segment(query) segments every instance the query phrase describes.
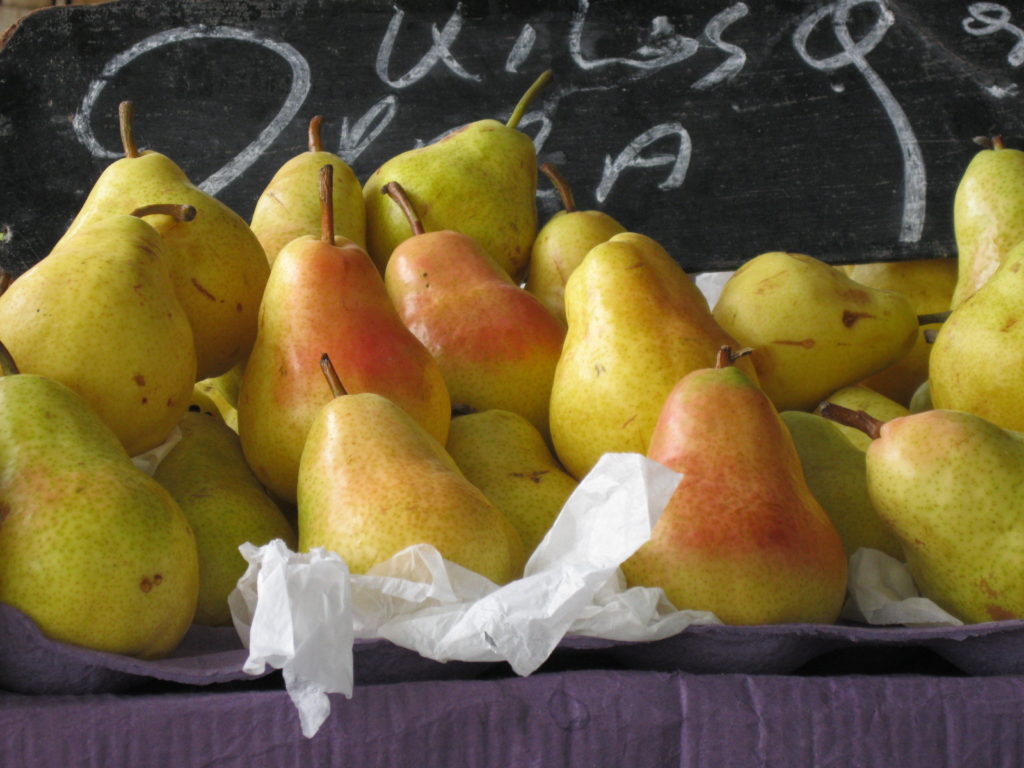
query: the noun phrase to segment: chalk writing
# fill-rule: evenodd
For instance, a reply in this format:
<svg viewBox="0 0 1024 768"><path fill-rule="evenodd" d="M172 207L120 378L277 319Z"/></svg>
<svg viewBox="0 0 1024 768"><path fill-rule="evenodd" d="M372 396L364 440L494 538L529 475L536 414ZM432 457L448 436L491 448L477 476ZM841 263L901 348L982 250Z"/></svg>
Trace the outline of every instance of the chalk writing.
<svg viewBox="0 0 1024 768"><path fill-rule="evenodd" d="M347 116L343 117L337 153L347 164L352 165L393 120L397 113L397 98L391 94L381 99L351 126Z"/></svg>
<svg viewBox="0 0 1024 768"><path fill-rule="evenodd" d="M535 28L529 24L525 24L507 57L504 69L509 73L516 73L528 57L536 42L537 34Z"/></svg>
<svg viewBox="0 0 1024 768"><path fill-rule="evenodd" d="M480 81L480 76L466 71L451 53L450 46L457 39L462 27L462 18L458 6L440 31L436 25L431 25L432 45L419 61L405 75L393 80L389 75L390 62L405 14L400 8L396 8L379 48L376 60L376 71L379 78L386 84L397 89L405 88L423 79L438 62L442 62L450 70L458 76L467 80Z"/></svg>
<svg viewBox="0 0 1024 768"><path fill-rule="evenodd" d="M613 161L609 155L605 157L602 177L595 194L597 201L602 204L607 198L613 186L623 171L628 168L645 168L671 165L670 174L657 186L664 191L682 186L689 165L691 153L691 140L689 134L681 124L673 122L654 126L632 140ZM679 136L679 148L675 154L660 154L648 157L641 156L642 151L651 145L669 136Z"/></svg>
<svg viewBox="0 0 1024 768"><path fill-rule="evenodd" d="M962 20L962 26L967 33L976 36L986 36L1002 31L1008 32L1017 38L1017 41L1006 58L1012 66L1017 67L1024 63L1024 30L1010 23L1011 15L1009 9L997 3L983 2L976 2L967 7L970 15Z"/></svg>

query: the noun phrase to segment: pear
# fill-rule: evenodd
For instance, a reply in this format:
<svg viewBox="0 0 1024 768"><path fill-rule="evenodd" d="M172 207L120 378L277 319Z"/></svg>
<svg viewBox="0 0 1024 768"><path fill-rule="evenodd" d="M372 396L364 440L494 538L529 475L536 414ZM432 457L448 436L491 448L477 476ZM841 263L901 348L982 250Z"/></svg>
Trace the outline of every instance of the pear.
<svg viewBox="0 0 1024 768"><path fill-rule="evenodd" d="M911 350L902 358L886 368L860 382L904 406L908 406L913 393L927 377L931 345L926 338L927 332L940 328L941 322L938 317L949 310L953 292L957 279L957 260L948 258L933 258L894 262L881 262L851 265L844 269L853 280L871 287L898 291L907 296L918 315L920 331Z"/></svg>
<svg viewBox="0 0 1024 768"><path fill-rule="evenodd" d="M1024 364L1024 252L1024 242L1010 250L1002 264L987 282L970 297L954 309L935 338L931 355L929 373L931 399L935 408L968 411L1007 429L1024 430L1024 389L1018 372Z"/></svg>
<svg viewBox="0 0 1024 768"><path fill-rule="evenodd" d="M319 185L324 215L321 237L301 236L282 249L275 261L261 305L257 338L243 373L238 398L238 430L246 459L261 482L280 500L294 503L300 458L309 428L321 407L331 399L318 363L323 352L331 354L351 393L371 391L389 398L412 415L439 442L445 442L451 417L451 400L441 371L431 354L403 323L390 300L383 279L365 251L350 240L336 239L332 220L332 165L323 167Z"/></svg>
<svg viewBox="0 0 1024 768"><path fill-rule="evenodd" d="M916 389L910 401L908 409L912 413L919 413L933 408L931 397L930 383L927 379Z"/></svg>
<svg viewBox="0 0 1024 768"><path fill-rule="evenodd" d="M552 382L566 330L536 298L513 282L506 272L470 236L450 230L427 233L399 183L390 183L383 188L405 212L413 235L395 249L385 271L385 287L403 322L433 355L443 375L454 409L460 413L498 409L513 411L527 418L546 438L549 431L549 405Z"/></svg>
<svg viewBox="0 0 1024 768"><path fill-rule="evenodd" d="M567 281L565 295L568 330L553 380L550 408L551 435L555 453L570 474L581 480L605 452L646 452L663 401L682 376L693 370L711 366L721 345L736 343L715 321L704 296L675 260L653 239L637 233L619 233L591 250ZM736 364L756 380L749 358L743 357Z"/></svg>
<svg viewBox="0 0 1024 768"><path fill-rule="evenodd" d="M902 543L908 568L921 594L966 623L972 623L1024 618L1024 498L1019 491L1024 478L1024 435L967 412L935 409L883 422L859 413L836 407L826 414L849 425L858 425L874 438L866 453L868 490L879 515Z"/></svg>
<svg viewBox="0 0 1024 768"><path fill-rule="evenodd" d="M155 229L142 218L128 214L112 214L76 229L75 233L62 239L48 255L19 276L0 298L0 327L6 344L24 372L40 374L59 380L82 396L115 433L132 456L163 443L188 407L195 379L197 362L192 329L174 290L163 241ZM186 220L192 211L173 206L159 209ZM182 229L194 222L180 222Z"/></svg>
<svg viewBox="0 0 1024 768"><path fill-rule="evenodd" d="M274 175L257 200L250 223L250 227L262 246L271 265L282 247L301 235L319 235L321 230L321 210L317 185L318 174L323 166L329 164L333 167L333 217L336 237L348 239L365 248L365 207L360 183L350 166L336 154L324 151L321 136L322 116L318 115L311 119L308 130L308 150L289 159Z"/></svg>
<svg viewBox="0 0 1024 768"><path fill-rule="evenodd" d="M807 486L791 435L765 393L735 365L728 346L718 354L715 366L692 371L681 379L665 400L646 455L684 475L647 540L621 567L628 585L660 586L676 608L712 611L725 624L833 623L838 617L846 592L847 561L842 541L833 523Z"/></svg>
<svg viewBox="0 0 1024 768"><path fill-rule="evenodd" d="M166 155L152 151L139 151L133 138L131 102L121 102L119 115L125 155L104 169L61 241L75 236L79 230L112 214L124 214L146 205L157 203L189 204L196 209L195 221L185 226L167 215L153 215L146 219L163 237L175 290L194 330L197 361L197 380L220 375L244 358L253 343L260 300L269 270L265 253L245 221L229 208L191 183L183 171Z"/></svg>
<svg viewBox="0 0 1024 768"><path fill-rule="evenodd" d="M861 410L878 419L885 421L910 414L908 408L864 385L850 385L828 395L827 402L837 404L855 410ZM862 451L866 449L871 440L862 430L836 423L834 427ZM822 403L814 409L820 415Z"/></svg>
<svg viewBox="0 0 1024 768"><path fill-rule="evenodd" d="M848 557L861 548L877 549L898 560L903 561L902 545L878 515L868 492L865 451L839 431L854 429L825 418L821 415L799 411L782 411L779 415L789 431L800 459L806 483L837 529Z"/></svg>
<svg viewBox="0 0 1024 768"><path fill-rule="evenodd" d="M909 352L919 334L919 324L912 304L903 293L872 288L853 281L840 270L805 254L769 251L747 261L726 281L714 309L714 317L740 344L754 348L752 358L761 385L779 410L810 410L827 395L891 365Z"/></svg>
<svg viewBox="0 0 1024 768"><path fill-rule="evenodd" d="M156 481L134 466L118 438L79 394L52 378L16 371L6 349L0 349L0 450L0 509L4 510L0 532L0 600L28 614L50 639L103 651L145 658L163 657L175 649L191 623L198 599L198 564L195 540L186 518L171 496Z"/></svg>
<svg viewBox="0 0 1024 768"><path fill-rule="evenodd" d="M422 216L426 230L456 230L472 238L515 280L522 278L537 231L536 191L537 187L536 153L532 139L516 128L529 103L551 78L548 70L525 93L506 123L491 119L478 120L456 129L434 143L404 152L386 161L366 179L363 190L366 209L367 249L382 274L393 250L408 237L408 224L402 212L380 193L384 185L392 181L400 183Z"/></svg>
<svg viewBox="0 0 1024 768"><path fill-rule="evenodd" d="M624 226L608 214L598 210L577 210L570 186L556 167L549 163L543 163L540 167L559 192L563 207L550 218L538 232L531 249L526 289L536 296L556 317L565 323L564 288L569 276L593 247L626 230Z"/></svg>
<svg viewBox="0 0 1024 768"><path fill-rule="evenodd" d="M199 562L199 588L194 623L217 626L230 625L232 620L227 598L248 566L238 550L240 545L247 542L260 546L274 539L281 539L292 550L297 549L296 532L276 503L270 498L245 462L238 436L218 416L191 410L184 415L179 425L182 437L158 464L153 476L173 497L187 518L195 536Z"/></svg>
<svg viewBox="0 0 1024 768"><path fill-rule="evenodd" d="M1000 136L975 141L991 145L977 152L967 166L955 192L953 208L954 233L957 246L958 278L951 302L951 308L957 307L984 285L1003 261L1011 248L1024 239L1024 152L1005 147Z"/></svg>
<svg viewBox="0 0 1024 768"><path fill-rule="evenodd" d="M522 541L509 521L481 492L465 478L443 446L389 399L373 393L346 394L325 356L325 371L335 396L317 413L302 454L298 483L298 526L300 551L323 547L340 555L353 573L361 573L408 547L422 543L434 546L445 558L503 585L521 575L525 560Z"/></svg>
<svg viewBox="0 0 1024 768"><path fill-rule="evenodd" d="M507 517L519 534L527 554L531 553L543 538L568 498L577 486L577 481L564 470L555 458L540 432L525 418L512 412L497 409L457 416L452 420L446 448L466 478L483 492L488 499Z"/></svg>

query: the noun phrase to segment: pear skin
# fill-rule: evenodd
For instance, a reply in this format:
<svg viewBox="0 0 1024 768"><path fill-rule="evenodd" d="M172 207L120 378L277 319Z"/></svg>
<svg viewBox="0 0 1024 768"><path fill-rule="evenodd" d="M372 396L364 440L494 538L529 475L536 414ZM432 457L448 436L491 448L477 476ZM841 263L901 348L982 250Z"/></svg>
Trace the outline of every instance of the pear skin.
<svg viewBox="0 0 1024 768"><path fill-rule="evenodd" d="M162 444L189 406L197 365L192 328L172 285L165 248L158 233L144 220L127 214L111 214L62 239L51 253L17 278L0 297L0 325L3 329L3 340L23 372L46 375L62 382L81 395L117 435L131 456Z"/></svg>
<svg viewBox="0 0 1024 768"><path fill-rule="evenodd" d="M991 139L991 146L976 153L965 170L954 195L953 221L957 250L958 276L950 307L956 308L984 285L1016 244L1024 239L1024 151L1004 147L1000 137Z"/></svg>
<svg viewBox="0 0 1024 768"><path fill-rule="evenodd" d="M187 412L179 425L182 436L157 466L154 477L173 497L187 518L195 535L199 566L199 591L194 623L215 626L229 626L232 620L227 598L248 566L238 549L245 541L259 546L280 538L293 551L297 546L295 530L275 502L270 498L245 462L238 437L218 416L200 412Z"/></svg>
<svg viewBox="0 0 1024 768"><path fill-rule="evenodd" d="M333 167L333 218L336 237L348 239L365 248L365 207L360 183L350 166L339 156L323 149L320 133L322 117L316 116L310 120L308 135L308 150L291 158L278 169L256 201L250 223L250 227L262 246L271 265L282 248L297 237L304 235L319 235L321 231L321 210L317 187L318 174L323 166L329 164Z"/></svg>
<svg viewBox="0 0 1024 768"><path fill-rule="evenodd" d="M902 543L908 567L922 594L967 623L1024 618L1024 503L1019 489L1024 473L1024 436L966 412L935 409L879 424L879 434L866 451L869 492L880 515Z"/></svg>
<svg viewBox="0 0 1024 768"><path fill-rule="evenodd" d="M503 269L469 236L449 230L414 235L394 250L385 273L386 289L403 322L432 354L441 371L455 411L478 412L493 409L510 410L528 419L546 438L549 433L549 406L552 384L566 330L534 296L515 284Z"/></svg>
<svg viewBox="0 0 1024 768"><path fill-rule="evenodd" d="M742 345L753 348L752 358L761 385L779 410L810 410L827 395L887 367L908 354L920 332L917 316L908 298L902 293L871 288L851 280L843 271L804 254L768 251L745 262L726 282L713 311L718 323Z"/></svg>
<svg viewBox="0 0 1024 768"><path fill-rule="evenodd" d="M353 573L362 573L411 545L424 543L434 546L445 558L501 584L520 577L525 561L522 541L508 520L461 472L442 446L390 400L372 393L338 395L323 407L313 423L302 456L298 485L298 526L300 551L322 546L340 555Z"/></svg>
<svg viewBox="0 0 1024 768"><path fill-rule="evenodd" d="M446 448L466 478L482 491L493 504L504 513L520 535L527 554L531 553L544 537L568 498L577 486L577 481L563 469L551 452L541 433L525 418L511 411L489 410L458 416L452 420Z"/></svg>
<svg viewBox="0 0 1024 768"><path fill-rule="evenodd" d="M945 312L950 309L952 296L957 280L957 259L943 258L892 262L880 262L847 266L845 271L853 280L871 287L898 291L907 296L918 315L929 315ZM931 345L926 339L926 331L940 329L941 322L922 323L913 347L905 356L886 368L860 382L904 406L908 406L913 393L927 378Z"/></svg>
<svg viewBox="0 0 1024 768"><path fill-rule="evenodd" d="M864 385L850 385L828 395L827 401L855 410L862 410L878 420L886 421L909 414L908 408ZM835 428L863 452L872 440L862 430L834 422ZM815 408L815 413L820 413L821 405Z"/></svg>
<svg viewBox="0 0 1024 768"><path fill-rule="evenodd" d="M550 409L551 438L557 457L574 478L581 479L605 452L646 452L663 400L685 373L712 365L722 344L738 346L713 318L705 298L687 274L655 240L637 233L621 233L592 249L569 278L565 294L568 330L553 382ZM753 367L746 357L735 364L757 380Z"/></svg>
<svg viewBox="0 0 1024 768"><path fill-rule="evenodd" d="M118 439L79 395L54 379L27 373L0 377L0 465L0 506L4 511L0 534L0 600L31 616L44 634L55 640L103 651L145 658L161 658L174 650L192 622L198 594L198 560L194 536L181 509L157 482L134 466Z"/></svg>
<svg viewBox="0 0 1024 768"><path fill-rule="evenodd" d="M833 623L838 617L846 593L847 561L842 541L833 523L808 487L791 436L765 393L734 365L697 370L683 377L665 400L647 455L684 476L657 522L648 541L621 566L629 585L660 586L677 609L710 610L726 624L749 625L777 623Z"/></svg>

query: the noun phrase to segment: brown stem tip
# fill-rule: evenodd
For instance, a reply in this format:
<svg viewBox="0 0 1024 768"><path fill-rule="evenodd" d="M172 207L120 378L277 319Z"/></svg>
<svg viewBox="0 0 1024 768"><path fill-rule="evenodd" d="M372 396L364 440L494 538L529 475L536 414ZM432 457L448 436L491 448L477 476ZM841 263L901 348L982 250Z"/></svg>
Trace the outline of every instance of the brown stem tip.
<svg viewBox="0 0 1024 768"><path fill-rule="evenodd" d="M877 439L880 435L881 426L886 422L875 418L863 410L855 410L827 401L823 401L818 409L821 416L840 424L858 429L873 439Z"/></svg>
<svg viewBox="0 0 1024 768"><path fill-rule="evenodd" d="M119 123L119 128L124 154L126 158L137 158L140 154L135 141L133 128L134 108L133 102L127 100L120 102L118 111Z"/></svg>
<svg viewBox="0 0 1024 768"><path fill-rule="evenodd" d="M400 183L396 181L392 181L383 185L381 189L382 194L389 196L399 207L402 211L410 225L413 235L420 235L424 233L425 229L416 210L404 189Z"/></svg>
<svg viewBox="0 0 1024 768"><path fill-rule="evenodd" d="M333 198L333 168L329 163L320 168L319 175L319 196L321 208L321 240L333 246L335 244Z"/></svg>
<svg viewBox="0 0 1024 768"><path fill-rule="evenodd" d="M345 389L327 353L323 353L320 359L320 367L329 385L334 396L336 397L347 394Z"/></svg>
<svg viewBox="0 0 1024 768"><path fill-rule="evenodd" d="M571 188L568 183L556 167L548 162L540 164L540 169L551 182L558 192L562 202L563 209L567 212L573 212L575 209L575 203Z"/></svg>
<svg viewBox="0 0 1024 768"><path fill-rule="evenodd" d="M193 206L186 204L173 204L157 203L138 207L129 214L140 218L149 215L168 215L180 222L186 222L191 221L195 218L197 211Z"/></svg>
<svg viewBox="0 0 1024 768"><path fill-rule="evenodd" d="M308 130L308 150L311 152L322 152L321 126L323 121L322 115L316 115L310 119Z"/></svg>
<svg viewBox="0 0 1024 768"><path fill-rule="evenodd" d="M720 347L716 355L715 367L720 369L731 366L737 360L752 353L753 349L749 347L742 348L734 352L730 346L725 345Z"/></svg>

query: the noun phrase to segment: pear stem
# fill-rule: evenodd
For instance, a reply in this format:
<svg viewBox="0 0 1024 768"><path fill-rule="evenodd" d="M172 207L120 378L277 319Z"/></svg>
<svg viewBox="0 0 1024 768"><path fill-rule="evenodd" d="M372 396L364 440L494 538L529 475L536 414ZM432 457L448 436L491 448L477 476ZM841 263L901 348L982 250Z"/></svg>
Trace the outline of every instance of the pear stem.
<svg viewBox="0 0 1024 768"><path fill-rule="evenodd" d="M197 213L194 206L186 204L179 204L157 203L139 207L131 212L131 215L141 218L148 215L155 215L160 214L170 216L180 222L187 222L193 220Z"/></svg>
<svg viewBox="0 0 1024 768"><path fill-rule="evenodd" d="M917 315L917 318L919 325L923 325L944 322L951 315L951 310L941 312Z"/></svg>
<svg viewBox="0 0 1024 768"><path fill-rule="evenodd" d="M549 162L541 163L540 169L551 182L559 193L565 212L573 212L575 209L575 203L571 188L568 183L556 167Z"/></svg>
<svg viewBox="0 0 1024 768"><path fill-rule="evenodd" d="M517 127L526 110L538 92L544 88L552 78L552 70L546 70L540 75L523 95L515 107L511 115L506 123L506 127L513 129Z"/></svg>
<svg viewBox="0 0 1024 768"><path fill-rule="evenodd" d="M320 366L335 398L346 394L347 393L327 353L323 353L320 359Z"/></svg>
<svg viewBox="0 0 1024 768"><path fill-rule="evenodd" d="M938 335L939 329L933 328L928 328L923 330L922 334L924 339L926 343L930 344L934 343Z"/></svg>
<svg viewBox="0 0 1024 768"><path fill-rule="evenodd" d="M19 371L15 362L9 351L4 344L0 341L0 373L4 376L17 375Z"/></svg>
<svg viewBox="0 0 1024 768"><path fill-rule="evenodd" d="M134 106L132 101L127 100L120 102L118 111L120 135L125 158L136 158L140 156L137 145L135 141L133 128Z"/></svg>
<svg viewBox="0 0 1024 768"><path fill-rule="evenodd" d="M319 177L319 193L321 208L321 240L330 245L335 246L333 199L333 168L329 163L320 168Z"/></svg>
<svg viewBox="0 0 1024 768"><path fill-rule="evenodd" d="M10 273L5 270L0 269L0 295L3 295L11 284L14 278Z"/></svg>
<svg viewBox="0 0 1024 768"><path fill-rule="evenodd" d="M731 366L737 360L752 353L753 349L749 347L743 348L734 352L728 344L720 347L716 355L715 368L720 369Z"/></svg>
<svg viewBox="0 0 1024 768"><path fill-rule="evenodd" d="M873 439L877 439L880 435L881 427L885 422L874 417L862 410L855 410L824 400L820 405L818 411L821 416L840 424L858 429Z"/></svg>
<svg viewBox="0 0 1024 768"><path fill-rule="evenodd" d="M322 152L321 125L323 121L323 115L316 115L310 119L308 130L308 150L311 152Z"/></svg>
<svg viewBox="0 0 1024 768"><path fill-rule="evenodd" d="M387 183L381 188L381 192L391 198L400 208L408 221L414 236L420 235L425 233L425 229L412 203L404 189L399 182L393 181Z"/></svg>

